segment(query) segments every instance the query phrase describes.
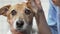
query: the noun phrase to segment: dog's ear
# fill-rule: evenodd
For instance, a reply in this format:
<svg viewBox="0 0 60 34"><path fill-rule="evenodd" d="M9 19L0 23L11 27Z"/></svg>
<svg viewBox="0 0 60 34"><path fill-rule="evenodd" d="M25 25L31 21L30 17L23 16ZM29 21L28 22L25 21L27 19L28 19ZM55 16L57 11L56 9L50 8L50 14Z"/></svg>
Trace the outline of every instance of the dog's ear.
<svg viewBox="0 0 60 34"><path fill-rule="evenodd" d="M7 15L7 13L11 5L7 5L1 8L0 9L0 15L8 16Z"/></svg>

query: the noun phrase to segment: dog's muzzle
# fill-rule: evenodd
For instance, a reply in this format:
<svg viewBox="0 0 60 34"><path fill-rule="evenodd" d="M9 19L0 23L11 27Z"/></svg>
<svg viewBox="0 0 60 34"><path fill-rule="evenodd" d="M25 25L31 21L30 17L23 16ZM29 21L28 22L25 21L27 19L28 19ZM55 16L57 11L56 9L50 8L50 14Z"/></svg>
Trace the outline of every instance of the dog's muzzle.
<svg viewBox="0 0 60 34"><path fill-rule="evenodd" d="M23 31L26 30L27 26L28 26L25 20L21 19L16 19L14 22L13 26L15 30L19 31Z"/></svg>

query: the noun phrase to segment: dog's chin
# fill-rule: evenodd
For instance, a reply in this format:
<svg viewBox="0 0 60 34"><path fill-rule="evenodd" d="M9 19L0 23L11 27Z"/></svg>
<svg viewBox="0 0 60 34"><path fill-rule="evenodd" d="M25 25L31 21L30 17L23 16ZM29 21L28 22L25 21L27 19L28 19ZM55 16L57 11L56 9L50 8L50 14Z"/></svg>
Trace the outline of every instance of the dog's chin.
<svg viewBox="0 0 60 34"><path fill-rule="evenodd" d="M18 28L15 30L19 32L24 32L25 30L26 29Z"/></svg>

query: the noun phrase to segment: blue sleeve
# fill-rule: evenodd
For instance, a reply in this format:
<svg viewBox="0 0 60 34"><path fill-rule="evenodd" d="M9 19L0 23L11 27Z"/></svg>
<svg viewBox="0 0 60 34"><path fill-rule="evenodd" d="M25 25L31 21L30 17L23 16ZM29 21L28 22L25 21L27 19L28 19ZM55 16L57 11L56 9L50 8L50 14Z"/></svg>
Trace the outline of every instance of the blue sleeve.
<svg viewBox="0 0 60 34"><path fill-rule="evenodd" d="M58 34L60 34L60 7L57 7L57 22Z"/></svg>

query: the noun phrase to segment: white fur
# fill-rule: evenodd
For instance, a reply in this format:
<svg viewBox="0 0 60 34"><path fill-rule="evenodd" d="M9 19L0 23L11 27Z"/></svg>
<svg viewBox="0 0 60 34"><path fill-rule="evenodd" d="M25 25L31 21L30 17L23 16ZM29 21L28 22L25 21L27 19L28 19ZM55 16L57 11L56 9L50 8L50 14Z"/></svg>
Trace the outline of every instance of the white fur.
<svg viewBox="0 0 60 34"><path fill-rule="evenodd" d="M23 29L28 28L26 27L27 25L25 21L24 21Z"/></svg>
<svg viewBox="0 0 60 34"><path fill-rule="evenodd" d="M17 19L16 19L13 24L14 29L16 29L16 22L19 20Z"/></svg>
<svg viewBox="0 0 60 34"><path fill-rule="evenodd" d="M8 34L12 34L12 32L10 30L6 33Z"/></svg>

